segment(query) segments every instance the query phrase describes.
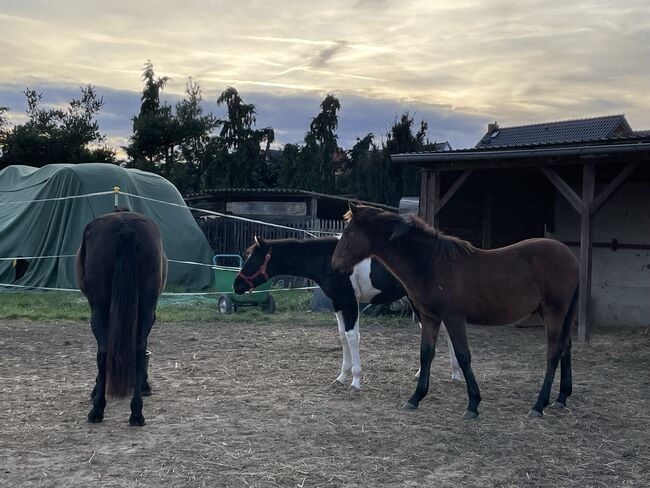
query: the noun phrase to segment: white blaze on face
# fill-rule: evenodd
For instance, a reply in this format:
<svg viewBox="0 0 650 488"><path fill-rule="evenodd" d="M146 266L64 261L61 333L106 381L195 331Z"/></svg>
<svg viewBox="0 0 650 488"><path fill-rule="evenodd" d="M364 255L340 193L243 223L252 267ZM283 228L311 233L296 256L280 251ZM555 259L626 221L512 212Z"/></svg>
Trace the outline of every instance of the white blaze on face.
<svg viewBox="0 0 650 488"><path fill-rule="evenodd" d="M380 290L373 287L370 279L371 259L367 258L354 266L352 274L350 276L350 280L354 290L357 300L363 303L369 303L371 299L380 293Z"/></svg>

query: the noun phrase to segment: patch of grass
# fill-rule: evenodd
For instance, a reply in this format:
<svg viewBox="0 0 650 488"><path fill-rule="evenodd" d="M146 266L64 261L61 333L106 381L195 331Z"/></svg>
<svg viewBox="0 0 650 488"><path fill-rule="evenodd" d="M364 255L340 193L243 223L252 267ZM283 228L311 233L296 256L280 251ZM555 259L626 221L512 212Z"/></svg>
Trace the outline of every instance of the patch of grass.
<svg viewBox="0 0 650 488"><path fill-rule="evenodd" d="M263 312L260 307L253 306L240 307L236 313L226 315L218 312L216 295L200 296L162 296L157 307L157 318L159 322L176 322L233 323L280 325L293 324L299 321L304 324L323 325L336 324L332 314L328 312L311 312L312 292L307 290L273 292L276 303L276 313L270 314ZM89 322L90 310L86 299L80 293L64 292L0 292L0 319L61 320L68 320ZM371 320L373 324L410 324L409 319L392 315L382 316L362 318L362 322Z"/></svg>

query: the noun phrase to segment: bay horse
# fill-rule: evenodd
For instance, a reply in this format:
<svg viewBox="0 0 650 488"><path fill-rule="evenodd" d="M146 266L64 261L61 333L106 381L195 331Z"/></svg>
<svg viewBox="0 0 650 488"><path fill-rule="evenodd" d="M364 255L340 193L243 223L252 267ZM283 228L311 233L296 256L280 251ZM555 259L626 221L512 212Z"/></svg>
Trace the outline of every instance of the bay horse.
<svg viewBox="0 0 650 488"><path fill-rule="evenodd" d="M571 356L571 329L578 293L579 268L575 255L563 244L554 240L541 238L525 240L506 247L490 250L480 250L463 240L443 234L413 215L404 217L369 206L351 204L345 216L347 223L332 259L332 267L341 272L347 272L364 259L374 255L402 282L411 300L420 311L422 327L420 355L421 373L415 393L403 407L415 410L428 391L430 369L440 324L444 321L466 381L469 402L463 418L472 419L479 417L480 391L471 368L471 358L466 335L466 322L485 325L501 325L512 324L538 311L544 320L547 342L547 361L545 378L537 400L528 416L541 417L549 401L553 379L558 365L561 360L560 392L553 407L562 408L572 391Z"/></svg>
<svg viewBox="0 0 650 488"><path fill-rule="evenodd" d="M130 426L142 426L146 422L142 413L142 390L148 388L145 355L148 336L155 321L155 310L159 296L165 286L167 274L167 259L164 252L160 230L153 220L141 214L127 211L119 211L98 217L89 223L84 230L82 243L76 258L76 274L78 285L88 300L91 310L90 324L97 343L97 376L92 395L93 405L87 417L90 423L100 423L103 419L107 395L122 398L127 396L129 388L132 388Z"/></svg>
<svg viewBox="0 0 650 488"><path fill-rule="evenodd" d="M351 371L353 378L350 389L357 390L361 388L361 363L359 349L359 303L384 304L398 300L407 294L401 283L376 259L366 259L355 265L350 271L342 272L333 270L331 265L332 257L338 241L338 237L325 237L306 239L288 239L266 240L256 236L255 241L246 252L246 260L233 283L233 290L241 295L261 285L276 275L291 275L307 278L316 282L333 304L343 351L341 371L334 382L344 386L348 375ZM453 380L460 381L460 369L456 360L450 340L448 341ZM413 307L414 312L419 319L419 312Z"/></svg>

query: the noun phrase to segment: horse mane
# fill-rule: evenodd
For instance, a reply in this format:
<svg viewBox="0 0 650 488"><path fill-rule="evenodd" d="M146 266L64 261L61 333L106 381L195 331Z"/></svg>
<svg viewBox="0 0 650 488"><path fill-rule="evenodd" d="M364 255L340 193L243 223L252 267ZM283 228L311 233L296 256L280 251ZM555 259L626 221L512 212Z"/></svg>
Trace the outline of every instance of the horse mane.
<svg viewBox="0 0 650 488"><path fill-rule="evenodd" d="M432 238L435 242L435 255L444 259L456 259L462 255L468 255L473 253L477 250L471 243L455 236L448 235L441 231L429 225L425 221L414 214L409 214L405 217L391 212L383 211L377 208L369 206L358 206L356 211L359 218L371 224L395 227L401 226L403 231L402 234L410 234L417 241L423 241L430 242ZM344 216L345 223L349 223L355 216L349 209Z"/></svg>

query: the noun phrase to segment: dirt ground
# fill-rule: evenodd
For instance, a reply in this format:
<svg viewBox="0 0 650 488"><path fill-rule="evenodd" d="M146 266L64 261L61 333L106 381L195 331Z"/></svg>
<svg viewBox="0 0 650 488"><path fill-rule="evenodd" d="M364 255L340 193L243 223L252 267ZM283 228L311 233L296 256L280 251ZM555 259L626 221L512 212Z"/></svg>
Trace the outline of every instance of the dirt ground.
<svg viewBox="0 0 650 488"><path fill-rule="evenodd" d="M306 487L320 486L379 487L435 486L534 487L648 486L650 475L650 333L648 329L600 331L589 345L574 346L574 392L565 411L548 410L543 419L529 420L525 416L535 400L544 372L543 329L490 328L470 327L469 335L475 373L482 391L481 418L477 421L460 420L466 404L465 384L451 382L447 351L443 341L434 362L431 392L415 413L399 410L413 391L419 346L418 329L405 320L401 325L362 325L363 392L357 397L330 386L340 367L340 351L336 326L312 326L306 314L304 322L284 326L198 323L158 324L150 337L151 360L150 373L154 395L145 399L145 427L128 427L129 401L109 401L103 424L87 424L88 397L95 374L95 344L87 324L71 322L2 321L0 325L0 486L261 486Z"/></svg>

